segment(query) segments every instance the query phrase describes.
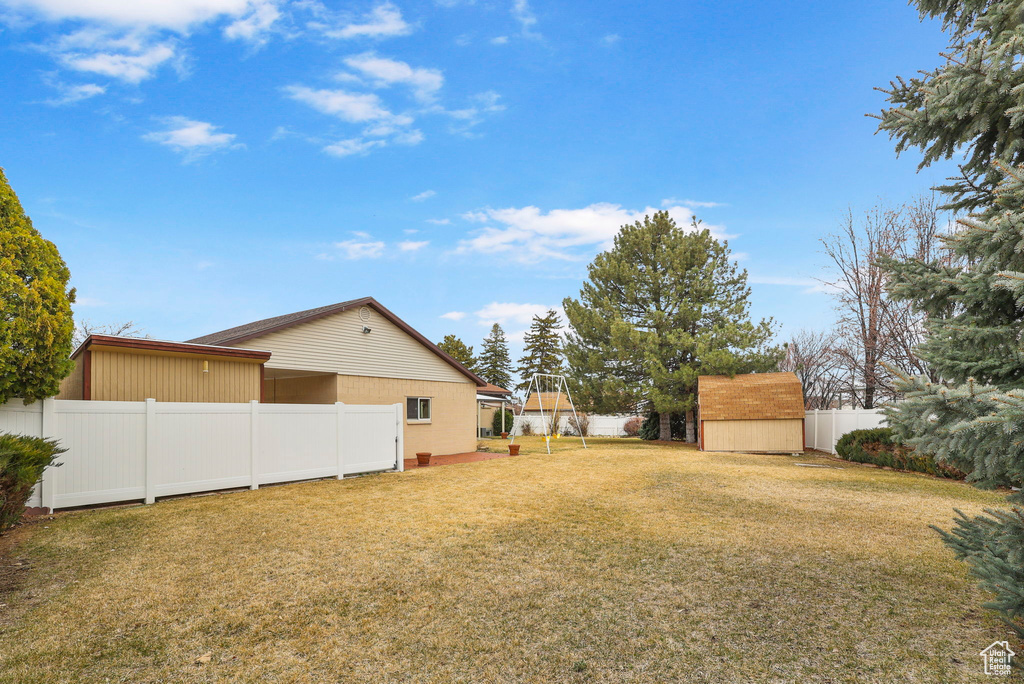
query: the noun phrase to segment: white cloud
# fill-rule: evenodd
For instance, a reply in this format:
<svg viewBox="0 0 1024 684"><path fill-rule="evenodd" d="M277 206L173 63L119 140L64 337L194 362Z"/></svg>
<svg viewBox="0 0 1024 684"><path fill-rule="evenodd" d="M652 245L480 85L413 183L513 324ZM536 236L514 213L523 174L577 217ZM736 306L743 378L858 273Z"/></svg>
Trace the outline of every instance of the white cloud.
<svg viewBox="0 0 1024 684"><path fill-rule="evenodd" d="M388 1L377 6L360 20L352 22L338 28L324 30L324 35L334 38L347 39L363 37L374 38L381 38L408 35L412 30L412 26L405 22L398 7Z"/></svg>
<svg viewBox="0 0 1024 684"><path fill-rule="evenodd" d="M488 209L463 214L464 219L471 222L489 224L476 231L474 236L460 241L457 252L503 253L517 261L530 262L548 258L571 260L586 258L596 249L605 250L611 247L613 240L623 225L640 221L659 210L652 207L636 210L627 209L618 204L598 203L579 209L556 209L545 213L535 206ZM692 210L683 206L674 206L666 209L679 226L687 229L694 214ZM728 237L720 227L704 225L720 238Z"/></svg>
<svg viewBox="0 0 1024 684"><path fill-rule="evenodd" d="M17 11L48 21L78 20L129 27L160 28L183 32L193 25L206 22L221 16L240 17L252 11L252 6L261 2L250 0L5 0L5 4Z"/></svg>
<svg viewBox="0 0 1024 684"><path fill-rule="evenodd" d="M284 91L293 99L303 103L323 113L333 115L345 121L356 123L380 121L385 121L405 125L412 122L411 117L396 116L383 106L378 96L371 93L355 93L345 90L315 89L304 86L293 85L285 87Z"/></svg>
<svg viewBox="0 0 1024 684"><path fill-rule="evenodd" d="M417 99L423 102L432 102L443 85L444 77L440 70L430 68L412 67L407 63L377 56L373 53L365 53L349 57L344 60L346 65L361 73L363 77L370 79L379 87L383 87L400 84L410 87Z"/></svg>
<svg viewBox="0 0 1024 684"><path fill-rule="evenodd" d="M447 218L443 218L441 219L426 219L426 222L436 225L448 225L452 222Z"/></svg>
<svg viewBox="0 0 1024 684"><path fill-rule="evenodd" d="M207 122L196 121L180 116L163 118L163 123L167 126L167 130L152 132L144 135L143 139L171 147L174 151L182 152L194 157L214 150L232 146L236 135L216 131L219 127Z"/></svg>
<svg viewBox="0 0 1024 684"><path fill-rule="evenodd" d="M621 35L614 33L610 33L602 37L601 41L603 45L609 46L617 44L621 39Z"/></svg>
<svg viewBox="0 0 1024 684"><path fill-rule="evenodd" d="M723 204L715 202L705 201L701 201L686 199L678 199L673 197L664 199L660 202L662 207L677 206L682 206L698 208L712 208L724 206Z"/></svg>
<svg viewBox="0 0 1024 684"><path fill-rule="evenodd" d="M351 260L366 258L377 258L382 255L385 247L385 243L380 241L370 241L348 240L341 242L335 243L334 247L339 250L344 258Z"/></svg>
<svg viewBox="0 0 1024 684"><path fill-rule="evenodd" d="M539 38L540 34L535 32L534 28L537 23L537 19L530 6L528 0L513 0L511 12L512 16L520 25L521 35L528 38Z"/></svg>
<svg viewBox="0 0 1024 684"><path fill-rule="evenodd" d="M172 43L159 43L151 45L139 45L137 49L118 52L104 50L88 51L72 51L59 54L58 59L69 69L103 75L130 83L136 84L151 77L158 68L176 57L176 51Z"/></svg>
<svg viewBox="0 0 1024 684"><path fill-rule="evenodd" d="M248 14L235 20L224 29L224 35L227 39L248 41L259 44L265 43L272 27L282 16L278 7L274 2L267 0L256 0L252 4Z"/></svg>
<svg viewBox="0 0 1024 684"><path fill-rule="evenodd" d="M106 87L95 84L83 84L74 86L61 86L61 95L46 102L55 106L71 104L106 93Z"/></svg>
<svg viewBox="0 0 1024 684"><path fill-rule="evenodd" d="M780 286L787 286L803 288L804 294L823 292L831 292L835 289L825 281L814 278L787 276L757 275L752 274L748 276L748 282L754 284Z"/></svg>
<svg viewBox="0 0 1024 684"><path fill-rule="evenodd" d="M457 321L461 320L465 318L467 314L461 311L451 311L441 315L440 318L445 319Z"/></svg>
<svg viewBox="0 0 1024 684"><path fill-rule="evenodd" d="M414 202L421 202L425 200L435 196L437 193L433 189L429 189L410 197L410 200Z"/></svg>
<svg viewBox="0 0 1024 684"><path fill-rule="evenodd" d="M468 133L470 129L483 121L483 115L502 111L506 109L505 105L500 103L500 95L492 90L475 94L470 99L470 104L466 108L450 110L437 106L429 111L446 115L455 120L457 124L453 126L452 131L456 133Z"/></svg>
<svg viewBox="0 0 1024 684"><path fill-rule="evenodd" d="M333 156L340 157L344 157L354 155L365 154L377 147L381 147L386 145L386 141L382 140L368 140L360 138L352 138L337 141L324 147L323 151Z"/></svg>
<svg viewBox="0 0 1024 684"><path fill-rule="evenodd" d="M554 309L559 312L562 307L538 304L503 302L492 302L474 313L481 325L491 325L498 323L503 325L512 324L529 324L535 315L545 315L549 309Z"/></svg>
<svg viewBox="0 0 1024 684"><path fill-rule="evenodd" d="M429 241L407 241L409 240L398 243L399 249L404 252L411 252L420 250L429 244Z"/></svg>
<svg viewBox="0 0 1024 684"><path fill-rule="evenodd" d="M493 45L503 45L508 44L509 40L508 36L496 36L489 41Z"/></svg>

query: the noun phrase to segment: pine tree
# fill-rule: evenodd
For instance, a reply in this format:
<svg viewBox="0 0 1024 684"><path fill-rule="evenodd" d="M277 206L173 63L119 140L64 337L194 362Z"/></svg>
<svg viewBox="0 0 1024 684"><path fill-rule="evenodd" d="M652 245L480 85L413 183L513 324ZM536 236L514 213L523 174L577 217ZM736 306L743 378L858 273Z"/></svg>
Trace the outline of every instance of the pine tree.
<svg viewBox="0 0 1024 684"><path fill-rule="evenodd" d="M473 372L477 371L477 360L473 355L473 347L467 345L459 338L453 334L449 334L436 346L456 360L469 370Z"/></svg>
<svg viewBox="0 0 1024 684"><path fill-rule="evenodd" d="M565 351L582 402L601 412L652 410L660 414L659 439L671 439L671 418L674 413L693 412L697 377L703 374L730 374L773 370L782 358L781 350L769 345L773 332L771 319L753 323L749 316L749 291L746 272L737 268L728 247L694 222L692 231L681 230L665 211L623 227L615 239L613 248L595 257L578 299L566 298L563 303L571 328ZM688 421L689 440L694 441L693 419Z"/></svg>
<svg viewBox="0 0 1024 684"><path fill-rule="evenodd" d="M944 242L956 257L944 263L933 260L882 260L891 275L891 295L911 303L927 317L927 338L917 351L941 382L932 382L926 377L902 378L907 400L887 410L894 431L920 451L968 473L968 480L981 487L1024 486L1024 353L1024 256L1020 249L1024 210L1024 168L1014 165L1024 161L1021 99L1016 86L1024 83L1024 73L1017 67L1024 54L1024 25L1019 21L1019 3L957 0L917 0L922 16L942 16L955 44L945 66L892 90L890 100L904 105L883 115L881 127L898 139L897 151L913 145L925 151L924 165L964 147L968 155L961 180L947 189L952 206L969 206L975 210ZM1008 497L1011 508L969 518L959 512L952 531L940 531L942 537L994 598L985 606L994 610L1024 638L1024 498L1019 491Z"/></svg>
<svg viewBox="0 0 1024 684"><path fill-rule="evenodd" d="M1019 65L1024 49L1024 25L1017 0L914 0L922 18L941 18L944 30L950 34L950 47L942 54L946 63L909 80L899 77L886 88L880 88L892 106L879 114L879 131L885 131L896 143L897 154L912 147L922 150L921 168L963 151L965 160L960 166L961 175L950 185L937 188L949 193L950 208L973 209L989 205L991 192L1000 181L1000 173L993 163L999 161L1012 166L1024 162L1024 100L1020 91L1024 83L1024 72Z"/></svg>
<svg viewBox="0 0 1024 684"><path fill-rule="evenodd" d="M29 219L0 168L0 404L18 396L28 402L56 395L62 379L70 373L74 364L70 359L73 324L71 307L76 292L66 287L71 275L54 244L42 238Z"/></svg>
<svg viewBox="0 0 1024 684"><path fill-rule="evenodd" d="M520 359L517 371L522 380L517 389L524 392L528 389L531 377L534 373L553 374L564 374L562 342L559 332L563 327L556 312L550 309L544 316L534 315L531 325L524 338L524 354Z"/></svg>
<svg viewBox="0 0 1024 684"><path fill-rule="evenodd" d="M478 373L482 378L495 385L507 389L512 386L512 365L507 341L504 331L498 323L494 323L488 336L484 339L478 363Z"/></svg>

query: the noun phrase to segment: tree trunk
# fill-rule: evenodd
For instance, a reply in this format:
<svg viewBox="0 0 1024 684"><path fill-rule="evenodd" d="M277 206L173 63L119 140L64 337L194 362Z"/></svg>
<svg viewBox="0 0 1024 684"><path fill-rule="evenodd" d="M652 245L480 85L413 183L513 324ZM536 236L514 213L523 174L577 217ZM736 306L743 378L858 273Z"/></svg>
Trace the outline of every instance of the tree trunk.
<svg viewBox="0 0 1024 684"><path fill-rule="evenodd" d="M686 443L694 443L697 441L696 430L695 414L693 410L686 411Z"/></svg>
<svg viewBox="0 0 1024 684"><path fill-rule="evenodd" d="M671 414L668 412L659 412L659 440L666 441L670 441L672 437L671 432Z"/></svg>

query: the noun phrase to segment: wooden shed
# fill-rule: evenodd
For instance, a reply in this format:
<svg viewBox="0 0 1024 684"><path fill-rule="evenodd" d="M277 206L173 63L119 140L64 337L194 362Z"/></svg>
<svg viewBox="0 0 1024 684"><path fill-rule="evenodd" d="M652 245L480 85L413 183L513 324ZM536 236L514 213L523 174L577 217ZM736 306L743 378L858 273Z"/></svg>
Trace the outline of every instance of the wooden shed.
<svg viewBox="0 0 1024 684"><path fill-rule="evenodd" d="M801 383L793 372L780 372L725 376L701 376L698 380L698 394L700 437L700 448L705 451L791 453L804 451L804 403Z"/></svg>

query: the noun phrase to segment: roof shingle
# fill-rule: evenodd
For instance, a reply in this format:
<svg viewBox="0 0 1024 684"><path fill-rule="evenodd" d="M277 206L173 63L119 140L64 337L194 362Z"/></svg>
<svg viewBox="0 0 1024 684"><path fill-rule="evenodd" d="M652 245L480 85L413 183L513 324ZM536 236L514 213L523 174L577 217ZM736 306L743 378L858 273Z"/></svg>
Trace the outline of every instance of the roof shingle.
<svg viewBox="0 0 1024 684"><path fill-rule="evenodd" d="M701 420L761 420L805 418L805 413L802 386L794 372L740 374L731 378L727 376L701 376L698 380L698 398Z"/></svg>

